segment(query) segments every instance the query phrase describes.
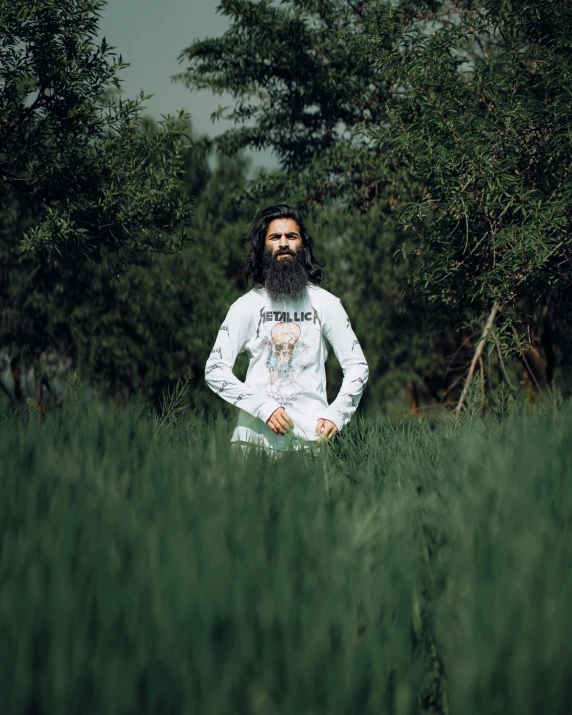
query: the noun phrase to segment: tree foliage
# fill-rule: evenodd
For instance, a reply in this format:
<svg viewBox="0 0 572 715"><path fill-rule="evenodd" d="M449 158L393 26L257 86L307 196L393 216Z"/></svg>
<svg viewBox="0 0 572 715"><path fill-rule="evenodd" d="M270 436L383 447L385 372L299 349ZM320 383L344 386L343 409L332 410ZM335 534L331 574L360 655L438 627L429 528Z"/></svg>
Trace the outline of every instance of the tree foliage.
<svg viewBox="0 0 572 715"><path fill-rule="evenodd" d="M479 323L496 304L502 320L490 346L516 347L518 356L539 359L542 380L528 364L526 377L540 387L550 381L555 362L565 363L570 334L568 294L570 223L570 3L515 0L438 0L434 2L391 2L387 0L287 0L282 3L223 0L218 9L230 19L230 29L221 38L196 41L180 55L187 68L178 76L189 85L232 94L235 104L218 112L237 124L218 142L229 153L245 146L273 148L283 171L258 183L257 189L279 191L310 207L344 206L361 213L338 217L337 238L345 234L345 274L334 279L365 315L378 316L378 326L369 325L363 340L394 376L445 400L464 372L481 331ZM497 352L489 381L497 375L510 382L509 370ZM435 386L435 368L442 370L440 388Z"/></svg>
<svg viewBox="0 0 572 715"><path fill-rule="evenodd" d="M82 254L98 257L102 249L109 255L113 271L120 271L134 255L150 249L173 250L181 243L190 211L178 186L182 170L181 153L183 145L180 118L166 118L162 130L151 136L139 131L142 97L132 100L119 98L119 73L126 65L104 41L96 43L98 17L104 4L103 0L0 0L0 199L3 214L25 210L32 218L25 233L15 237L21 250L78 248ZM165 230L178 225L180 231Z"/></svg>
<svg viewBox="0 0 572 715"><path fill-rule="evenodd" d="M490 386L501 380L513 386L523 379L518 361L506 361L514 349L529 387L544 388L556 373L570 372L572 302L569 289L570 203L570 3L512 0L222 0L218 9L230 20L227 32L217 39L198 40L181 53L181 79L190 87L231 94L233 104L216 112L236 123L214 142L220 157L216 170L209 167L210 142L195 137L184 115L158 124L142 116L144 95L132 101L118 95L119 74L125 63L105 42L95 43L101 0L39 0L34 3L0 1L0 199L1 203L0 344L37 362L51 348L112 393L140 392L154 399L178 378L200 373L216 328L229 303L248 288L242 279L240 240L259 207L279 200L301 205L315 234L319 258L326 259L327 288L340 296L350 312L372 369L367 401L378 409L407 394L416 409L420 401L454 404L487 315L495 306L500 318L479 368ZM279 171L261 173L250 183L242 150L272 148L280 163ZM198 379L191 390L196 405L207 404ZM336 386L336 366L330 370L330 389Z"/></svg>
<svg viewBox="0 0 572 715"><path fill-rule="evenodd" d="M219 38L194 41L179 57L186 67L177 77L190 87L230 94L236 102L230 107L221 107L215 115L233 121L237 126L225 132L217 143L229 154L242 148L271 148L292 180L286 190L298 191L299 197L320 205L333 197L351 198L360 208L391 192L387 184L395 183L395 176L379 175L377 151L361 129L363 123L382 124L386 114L385 104L392 90L388 72L355 48L354 43L366 43L388 3L377 0L290 0L278 4L269 0L222 0L217 8L230 22L229 29ZM388 34L386 44L390 46L401 27L410 27L416 17L430 17L440 3L436 0L400 0L391 4L393 31Z"/></svg>
<svg viewBox="0 0 572 715"><path fill-rule="evenodd" d="M180 55L187 67L179 77L190 86L231 93L236 103L218 114L234 120L237 126L223 134L218 143L222 150L231 153L244 146L272 148L280 161L282 171L258 179L250 190L261 203L268 191L314 212L318 243L328 262L329 288L341 297L353 316L371 367L369 396L371 404L385 404L406 387L410 396L420 391L427 399L439 399L464 366L464 350L458 350L459 337L454 328L459 316L432 306L430 310L409 278L419 261L415 254L401 251L410 234L395 222L395 212L418 194L418 185L398 154L381 151L363 127L385 125L395 80L391 68L372 61L367 52L375 30L384 27L383 47L389 48L417 24L427 23L443 10L442 3L329 0L322 2L291 0L279 4L268 2L222 2L218 9L230 18L230 29L221 38L196 41Z"/></svg>
<svg viewBox="0 0 572 715"><path fill-rule="evenodd" d="M81 372L92 383L98 382L104 389L125 399L136 392L155 402L160 399L161 393L182 378L193 377L190 387L190 396L196 408L212 404L214 396L202 385L202 372L217 331L229 305L246 287L241 274L242 257L240 239L246 233L252 206L238 206L231 198L245 183L248 164L241 156L220 163L211 171L199 144L187 147L189 169L202 165L199 184L195 184L190 175L186 186L193 199L194 216L185 246L175 255L147 253L117 282L105 272L99 272L90 292L71 312L76 360Z"/></svg>
<svg viewBox="0 0 572 715"><path fill-rule="evenodd" d="M144 131L141 114L144 95L135 100L121 99L119 73L126 65L104 41L96 42L98 19L104 3L100 0L38 0L32 3L21 0L0 0L0 345L9 353L15 382L22 371L23 360L35 367L36 395L41 397L44 379L43 358L48 350L84 367L97 368L88 377L99 379L100 359L107 360L129 341L125 332L108 333L98 341L99 314L112 306L116 315L125 313L125 303L142 306L141 296L117 300L119 279L134 264L139 264L152 252L174 253L186 242L190 215L190 197L182 182L190 175L188 127L185 117L167 118L152 131ZM132 331L143 339L150 326L139 325ZM116 361L117 376L125 377L123 364ZM133 369L146 372L144 361ZM164 276L154 276L155 281L163 282Z"/></svg>
<svg viewBox="0 0 572 715"><path fill-rule="evenodd" d="M567 2L558 3L487 0L475 3L473 13L444 22L429 36L418 30L403 33L397 48L390 52L380 50L375 36L369 49L378 64L394 69L394 90L385 126L370 126L379 151L394 151L423 188L422 195L403 212L403 220L421 239L423 260L420 275L425 291L433 298L480 312L497 303L503 309L508 326L525 304L534 305L568 289L572 252L572 161L570 88L572 81L572 6Z"/></svg>

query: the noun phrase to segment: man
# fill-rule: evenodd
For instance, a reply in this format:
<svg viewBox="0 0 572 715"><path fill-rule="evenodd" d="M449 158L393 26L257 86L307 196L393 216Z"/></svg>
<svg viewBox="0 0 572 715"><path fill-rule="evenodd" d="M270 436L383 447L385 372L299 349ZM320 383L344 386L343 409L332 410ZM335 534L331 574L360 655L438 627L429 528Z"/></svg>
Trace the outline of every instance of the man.
<svg viewBox="0 0 572 715"><path fill-rule="evenodd" d="M245 271L254 288L231 306L206 365L205 375L208 386L224 399L240 408L239 419L231 441L257 445L274 450L307 447L317 440L330 439L348 423L360 400L368 377L368 367L362 350L340 301L330 293L319 287L323 274L314 256L312 239L299 212L286 204L266 208L259 213L246 240L251 249L245 263ZM330 406L327 401L325 363L328 354L326 342L331 345L342 367L344 375L339 395ZM238 380L232 371L237 355L245 350L250 358L245 384Z"/></svg>

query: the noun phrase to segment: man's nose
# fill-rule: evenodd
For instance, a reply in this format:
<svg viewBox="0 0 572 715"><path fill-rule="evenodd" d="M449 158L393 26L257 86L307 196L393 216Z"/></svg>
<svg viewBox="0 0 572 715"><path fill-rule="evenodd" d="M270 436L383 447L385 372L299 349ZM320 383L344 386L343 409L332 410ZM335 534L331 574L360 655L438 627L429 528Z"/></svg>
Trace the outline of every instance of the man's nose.
<svg viewBox="0 0 572 715"><path fill-rule="evenodd" d="M285 234L282 234L279 240L279 246L282 250L282 248L286 248L290 245L289 244L288 240Z"/></svg>

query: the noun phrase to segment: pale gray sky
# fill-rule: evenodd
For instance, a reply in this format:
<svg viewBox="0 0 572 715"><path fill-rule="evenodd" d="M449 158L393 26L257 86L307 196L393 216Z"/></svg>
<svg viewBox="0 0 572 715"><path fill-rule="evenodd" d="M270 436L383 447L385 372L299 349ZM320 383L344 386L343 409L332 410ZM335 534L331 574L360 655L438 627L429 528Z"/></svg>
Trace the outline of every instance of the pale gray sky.
<svg viewBox="0 0 572 715"><path fill-rule="evenodd" d="M191 114L195 131L213 136L221 132L230 125L221 122L212 123L209 116L220 104L227 105L233 101L228 97L218 97L206 92L193 93L180 82L173 82L170 77L184 69L177 61L178 54L195 39L218 36L222 34L228 26L228 20L215 11L219 0L109 0L100 20L100 33L131 66L121 74L123 95L133 97L142 89L148 94L154 95L146 104L146 112L159 120L161 114L174 114L181 108ZM254 164L260 166L273 167L277 164L269 152L261 152L253 156Z"/></svg>

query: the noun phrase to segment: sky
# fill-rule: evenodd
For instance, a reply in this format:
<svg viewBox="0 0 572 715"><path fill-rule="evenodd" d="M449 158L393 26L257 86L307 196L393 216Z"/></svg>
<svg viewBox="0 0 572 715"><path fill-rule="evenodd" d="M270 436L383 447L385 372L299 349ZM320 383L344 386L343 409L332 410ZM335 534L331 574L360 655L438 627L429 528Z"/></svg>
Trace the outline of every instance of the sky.
<svg viewBox="0 0 572 715"><path fill-rule="evenodd" d="M192 92L181 82L172 82L171 76L185 69L177 60L178 55L196 39L220 36L228 26L228 20L215 11L219 0L108 0L100 21L100 37L105 39L131 66L121 73L123 95L134 98L142 90L154 96L145 103L146 113L158 120L162 114L174 114L181 108L191 114L194 128L198 133L213 136L222 132L230 124L219 121L213 124L210 119L211 114L221 103L225 106L233 102L229 96L220 97L206 91ZM274 167L276 163L270 152L258 152L252 155L254 166Z"/></svg>

